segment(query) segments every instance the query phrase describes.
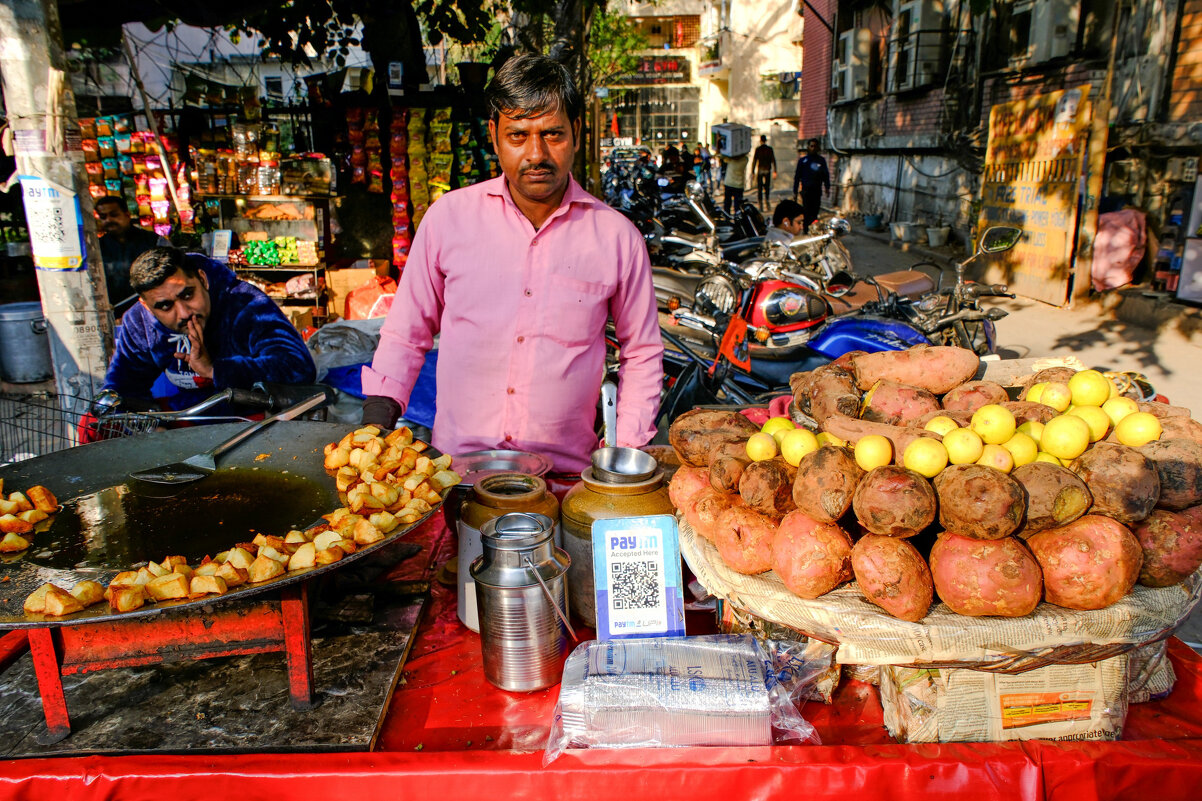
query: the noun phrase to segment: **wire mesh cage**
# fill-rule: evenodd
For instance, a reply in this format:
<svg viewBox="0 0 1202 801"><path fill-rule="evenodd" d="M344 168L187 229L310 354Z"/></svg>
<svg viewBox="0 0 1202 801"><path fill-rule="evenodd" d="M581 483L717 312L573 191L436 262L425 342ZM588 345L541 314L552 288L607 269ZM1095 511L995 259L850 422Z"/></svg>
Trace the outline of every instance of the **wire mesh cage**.
<svg viewBox="0 0 1202 801"><path fill-rule="evenodd" d="M98 419L91 412L91 401L86 398L67 395L42 394L38 395L0 395L0 464L6 464L40 456L86 443L152 431L158 426L155 418L147 415L124 414Z"/></svg>

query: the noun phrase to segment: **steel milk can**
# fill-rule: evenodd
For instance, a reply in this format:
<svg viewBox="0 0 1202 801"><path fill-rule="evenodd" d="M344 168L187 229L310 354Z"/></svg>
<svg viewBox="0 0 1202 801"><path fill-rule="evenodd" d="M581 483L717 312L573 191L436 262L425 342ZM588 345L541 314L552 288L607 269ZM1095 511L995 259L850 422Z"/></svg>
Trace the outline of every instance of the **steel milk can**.
<svg viewBox="0 0 1202 801"><path fill-rule="evenodd" d="M567 596L566 586L570 557L553 543L553 522L546 515L518 512L509 513L485 522L481 531L483 554L472 563L469 573L475 582L485 676L490 683L507 691L533 691L560 683L563 657L568 647Z"/></svg>

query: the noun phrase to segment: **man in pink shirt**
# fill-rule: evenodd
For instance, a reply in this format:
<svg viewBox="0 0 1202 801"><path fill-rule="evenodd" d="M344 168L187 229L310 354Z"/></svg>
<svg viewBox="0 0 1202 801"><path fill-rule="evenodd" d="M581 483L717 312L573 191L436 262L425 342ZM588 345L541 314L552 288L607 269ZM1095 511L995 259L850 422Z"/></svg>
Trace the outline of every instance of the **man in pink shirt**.
<svg viewBox="0 0 1202 801"><path fill-rule="evenodd" d="M571 176L570 167L580 143L582 101L566 69L547 57L526 55L510 58L485 90L490 112L489 130L504 176L448 193L430 207L418 231L371 367L363 368L364 422L392 427L404 408L428 350L439 335L437 411L432 444L448 454L495 448L525 450L547 455L558 472L581 472L596 446L595 410L604 368L606 319L612 316L620 344L617 446L643 446L654 436L662 377L662 348L648 256L641 237L630 221L584 191Z"/></svg>

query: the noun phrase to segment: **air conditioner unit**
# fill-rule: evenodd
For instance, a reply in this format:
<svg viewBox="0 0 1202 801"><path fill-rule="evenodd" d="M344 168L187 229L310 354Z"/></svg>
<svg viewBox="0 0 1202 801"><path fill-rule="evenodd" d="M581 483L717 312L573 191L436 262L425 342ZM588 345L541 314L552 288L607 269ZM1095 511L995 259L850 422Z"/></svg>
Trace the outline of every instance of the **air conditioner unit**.
<svg viewBox="0 0 1202 801"><path fill-rule="evenodd" d="M839 35L837 42L836 55L832 71L832 86L834 90L835 102L845 102L866 96L868 89L869 67L872 48L872 34L869 28L850 29Z"/></svg>
<svg viewBox="0 0 1202 801"><path fill-rule="evenodd" d="M894 18L890 37L889 90L894 91L904 91L936 83L939 77L939 63L942 49L944 24L943 5L941 0L912 0L908 2L894 1Z"/></svg>
<svg viewBox="0 0 1202 801"><path fill-rule="evenodd" d="M1032 10L1032 20L1030 41L1031 45L1030 63L1040 63L1066 55L1071 51L1076 42L1080 21L1080 0L1036 0Z"/></svg>

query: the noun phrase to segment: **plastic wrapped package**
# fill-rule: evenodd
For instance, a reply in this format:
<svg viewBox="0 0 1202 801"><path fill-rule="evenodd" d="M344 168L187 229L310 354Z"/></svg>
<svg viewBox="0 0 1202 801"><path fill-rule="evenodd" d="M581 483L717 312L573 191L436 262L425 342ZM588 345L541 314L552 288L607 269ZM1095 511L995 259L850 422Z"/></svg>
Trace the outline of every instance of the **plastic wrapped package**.
<svg viewBox="0 0 1202 801"><path fill-rule="evenodd" d="M766 746L776 742L819 743L816 731L798 712L797 704L827 664L807 662L795 643L768 641L762 645L749 635L712 635L697 637L591 641L579 645L567 659L543 764L548 764L568 748L601 748L715 746Z"/></svg>
<svg viewBox="0 0 1202 801"><path fill-rule="evenodd" d="M796 647L798 653L814 671L814 679L805 698L829 704L838 685L842 673L839 665L835 662L836 646L808 637L802 632L759 617L730 603L719 601L719 629L725 633L737 635L748 634L762 640L787 642ZM820 671L819 666L824 664L826 669Z"/></svg>

